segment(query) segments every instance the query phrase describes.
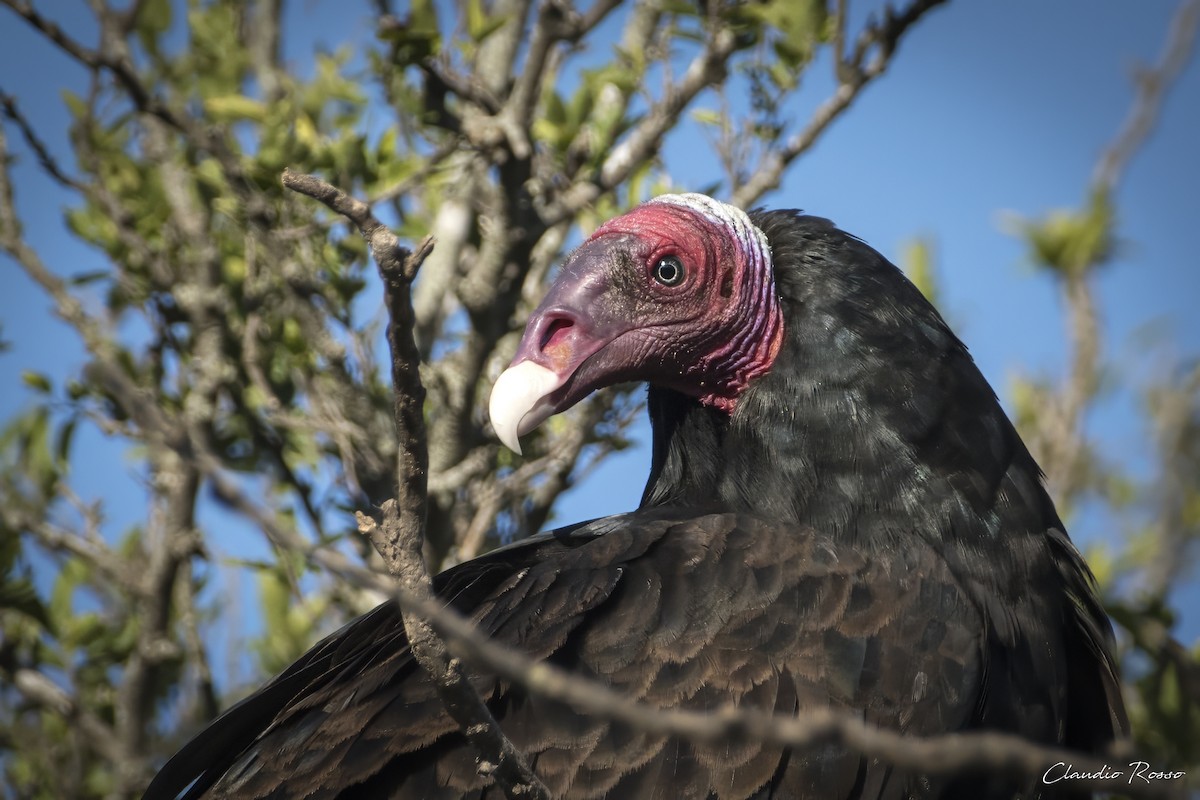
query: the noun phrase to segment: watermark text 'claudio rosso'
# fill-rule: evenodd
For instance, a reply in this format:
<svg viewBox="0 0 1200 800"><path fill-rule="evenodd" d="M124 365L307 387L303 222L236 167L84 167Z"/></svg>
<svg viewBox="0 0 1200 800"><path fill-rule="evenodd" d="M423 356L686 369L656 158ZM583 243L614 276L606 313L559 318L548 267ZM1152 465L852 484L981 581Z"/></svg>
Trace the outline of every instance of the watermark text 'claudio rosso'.
<svg viewBox="0 0 1200 800"><path fill-rule="evenodd" d="M1045 771L1042 777L1043 783L1050 784L1062 781L1085 780L1111 781L1132 784L1139 782L1148 783L1177 780L1186 777L1186 772L1155 769L1148 762L1142 761L1129 762L1125 770L1111 768L1106 764L1098 770L1090 771L1077 771L1073 765L1063 762L1058 762Z"/></svg>

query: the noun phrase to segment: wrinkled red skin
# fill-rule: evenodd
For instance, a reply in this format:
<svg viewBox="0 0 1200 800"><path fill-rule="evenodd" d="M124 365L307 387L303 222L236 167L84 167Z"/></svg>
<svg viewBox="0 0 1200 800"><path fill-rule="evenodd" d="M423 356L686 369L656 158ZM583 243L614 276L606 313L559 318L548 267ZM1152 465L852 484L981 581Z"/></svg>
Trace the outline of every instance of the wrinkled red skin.
<svg viewBox="0 0 1200 800"><path fill-rule="evenodd" d="M564 383L540 404L556 413L570 407L596 388L624 381L643 380L691 395L706 404L731 412L748 382L769 369L783 340L782 317L775 294L769 256L754 238L741 237L723 221L686 206L653 201L606 223L568 258L560 275L529 321L513 364L530 360L553 371ZM677 286L664 286L654 279L653 270L662 257L676 255L685 266L685 279Z"/></svg>

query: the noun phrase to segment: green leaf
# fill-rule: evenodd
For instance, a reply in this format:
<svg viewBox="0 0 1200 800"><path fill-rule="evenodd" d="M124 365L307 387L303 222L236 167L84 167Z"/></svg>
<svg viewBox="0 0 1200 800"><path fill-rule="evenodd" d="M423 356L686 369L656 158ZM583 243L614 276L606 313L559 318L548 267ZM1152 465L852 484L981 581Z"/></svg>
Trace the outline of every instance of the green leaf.
<svg viewBox="0 0 1200 800"><path fill-rule="evenodd" d="M63 89L61 92L61 96L73 118L77 120L87 116L88 112L88 107L84 100L75 93L69 90Z"/></svg>
<svg viewBox="0 0 1200 800"><path fill-rule="evenodd" d="M1094 544L1087 549L1086 556L1087 563L1100 587L1111 586L1117 576L1116 563L1112 550L1107 543L1101 542Z"/></svg>
<svg viewBox="0 0 1200 800"><path fill-rule="evenodd" d="M111 274L109 270L103 269L82 272L74 275L70 278L69 283L73 286L86 286L103 280L109 278Z"/></svg>
<svg viewBox="0 0 1200 800"><path fill-rule="evenodd" d="M1049 212L1040 220L1017 219L1013 227L1016 234L1025 239L1029 260L1037 267L1066 275L1080 276L1111 261L1116 252L1115 219L1111 202L1105 192L1095 192L1089 199L1088 205L1081 211L1061 209Z"/></svg>
<svg viewBox="0 0 1200 800"><path fill-rule="evenodd" d="M666 13L682 17L694 17L698 16L698 4L689 0L662 0L660 7Z"/></svg>
<svg viewBox="0 0 1200 800"><path fill-rule="evenodd" d="M902 257L903 270L909 279L932 304L938 305L940 295L934 268L931 242L923 237L911 241L904 247Z"/></svg>
<svg viewBox="0 0 1200 800"><path fill-rule="evenodd" d="M71 209L65 214L68 227L80 238L107 251L116 243L117 237L116 227L111 217L103 213L100 209L90 205L81 208Z"/></svg>
<svg viewBox="0 0 1200 800"><path fill-rule="evenodd" d="M47 629L53 629L52 622L45 606L38 595L34 586L30 579L22 577L15 579L0 579L0 610L9 610L23 615L37 622Z"/></svg>
<svg viewBox="0 0 1200 800"><path fill-rule="evenodd" d="M773 84L779 89L783 91L792 91L798 84L798 73L795 67L791 66L783 60L771 64L767 70L769 76Z"/></svg>
<svg viewBox="0 0 1200 800"><path fill-rule="evenodd" d="M572 128L576 131L583 124L594 106L595 96L590 85L584 82L573 96L567 110L568 120Z"/></svg>
<svg viewBox="0 0 1200 800"><path fill-rule="evenodd" d="M408 26L410 30L423 35L436 35L439 30L437 15L437 8L432 0L413 0L408 20Z"/></svg>
<svg viewBox="0 0 1200 800"><path fill-rule="evenodd" d="M567 109L560 96L556 91L550 91L544 99L544 119L555 125L560 125L566 121L567 117Z"/></svg>
<svg viewBox="0 0 1200 800"><path fill-rule="evenodd" d="M244 257L235 255L232 255L222 260L221 265L222 277L224 281L230 284L237 285L243 283L247 276L247 265Z"/></svg>
<svg viewBox="0 0 1200 800"><path fill-rule="evenodd" d="M380 163L384 163L389 160L396 158L398 150L398 131L396 126L390 127L381 135L376 147L377 156Z"/></svg>
<svg viewBox="0 0 1200 800"><path fill-rule="evenodd" d="M30 370L24 370L21 374L22 382L27 386L43 394L48 394L52 392L53 388L51 381L45 374Z"/></svg>
<svg viewBox="0 0 1200 800"><path fill-rule="evenodd" d="M318 149L322 143L321 135L315 123L308 115L299 114L294 122L294 132L298 141L302 144L311 149Z"/></svg>
<svg viewBox="0 0 1200 800"><path fill-rule="evenodd" d="M401 22L380 29L379 38L395 43L394 62L401 65L416 64L426 58L436 55L442 48L435 4L430 0L413 0L408 17Z"/></svg>
<svg viewBox="0 0 1200 800"><path fill-rule="evenodd" d="M169 29L172 21L171 0L146 0L137 5L138 12L135 24L135 29L144 47L152 53L158 52L158 38Z"/></svg>
<svg viewBox="0 0 1200 800"><path fill-rule="evenodd" d="M74 615L73 599L76 589L87 579L89 571L84 563L76 558L71 558L65 562L52 588L49 600L48 610L55 625L61 630L70 622Z"/></svg>
<svg viewBox="0 0 1200 800"><path fill-rule="evenodd" d="M73 416L60 427L56 434L55 455L60 470L65 472L70 462L69 457L74 435L77 429L78 417Z"/></svg>
<svg viewBox="0 0 1200 800"><path fill-rule="evenodd" d="M235 94L205 98L204 103L205 111L217 121L229 121L248 120L256 122L262 122L266 115L266 107L262 102L246 96Z"/></svg>
<svg viewBox="0 0 1200 800"><path fill-rule="evenodd" d="M482 0L468 0L466 9L467 31L470 38L477 43L481 42L505 24L508 19L507 15L499 14L488 15Z"/></svg>
<svg viewBox="0 0 1200 800"><path fill-rule="evenodd" d="M649 198L650 194L646 190L646 184L654 167L653 162L646 161L634 169L628 180L628 198L631 207L639 204Z"/></svg>

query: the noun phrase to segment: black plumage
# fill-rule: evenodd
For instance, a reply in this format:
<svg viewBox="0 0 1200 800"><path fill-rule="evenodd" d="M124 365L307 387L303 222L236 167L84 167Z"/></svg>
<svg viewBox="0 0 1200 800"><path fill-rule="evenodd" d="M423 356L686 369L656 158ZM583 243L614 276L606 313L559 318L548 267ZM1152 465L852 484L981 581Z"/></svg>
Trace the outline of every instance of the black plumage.
<svg viewBox="0 0 1200 800"><path fill-rule="evenodd" d="M966 350L919 291L877 252L823 220L786 210L749 215L770 246L775 298L784 317L782 339L766 373L753 377L730 409L679 389L677 377L650 386L648 403L654 434L651 474L639 510L538 536L450 569L435 580L438 593L495 638L657 706L704 710L746 705L788 715L821 705L847 709L874 723L917 735L990 728L1095 752L1124 734L1126 723L1109 642L1112 634L1083 561L1070 542L1042 484L1039 470ZM475 755L441 707L429 680L411 658L396 606L386 603L326 639L264 688L231 709L166 764L146 797L443 798L503 796L475 767ZM628 798L853 798L1050 796L1059 789L1004 776L967 775L950 781L910 774L835 747L800 753L743 743L715 747L656 737L581 715L478 672L476 684L508 735L556 796ZM592 240L568 263L567 277L587 268L624 276L609 292L634 292L623 284L640 251L614 252L626 233ZM546 350L563 323L557 305L547 332L535 332ZM630 314L654 314L642 297L629 302Z"/></svg>

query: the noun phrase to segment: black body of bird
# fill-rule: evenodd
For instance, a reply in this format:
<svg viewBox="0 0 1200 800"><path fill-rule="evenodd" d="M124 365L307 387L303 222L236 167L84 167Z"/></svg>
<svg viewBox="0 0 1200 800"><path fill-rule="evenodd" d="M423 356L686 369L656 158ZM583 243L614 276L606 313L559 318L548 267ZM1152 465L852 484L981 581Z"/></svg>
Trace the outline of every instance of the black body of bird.
<svg viewBox="0 0 1200 800"><path fill-rule="evenodd" d="M1126 722L1110 648L1111 630L1082 559L1064 531L1035 463L965 348L916 288L876 251L824 220L793 211L743 212L699 195L669 195L608 223L575 252L529 324L516 358L492 395L496 431L509 443L598 387L625 380L647 380L653 435L652 469L639 510L532 538L445 571L434 580L438 593L494 639L601 682L651 705L699 710L744 706L790 715L826 705L847 710L873 723L917 736L987 728L1095 752L1124 735ZM412 659L397 608L391 602L348 624L202 732L164 767L146 797L333 798L446 798L503 796L476 768L476 756L441 707L429 678ZM930 776L906 772L834 745L803 752L741 742L707 746L652 735L584 715L477 671L475 683L504 730L555 796L575 798L848 798L1065 796L1066 789L1005 775Z"/></svg>

